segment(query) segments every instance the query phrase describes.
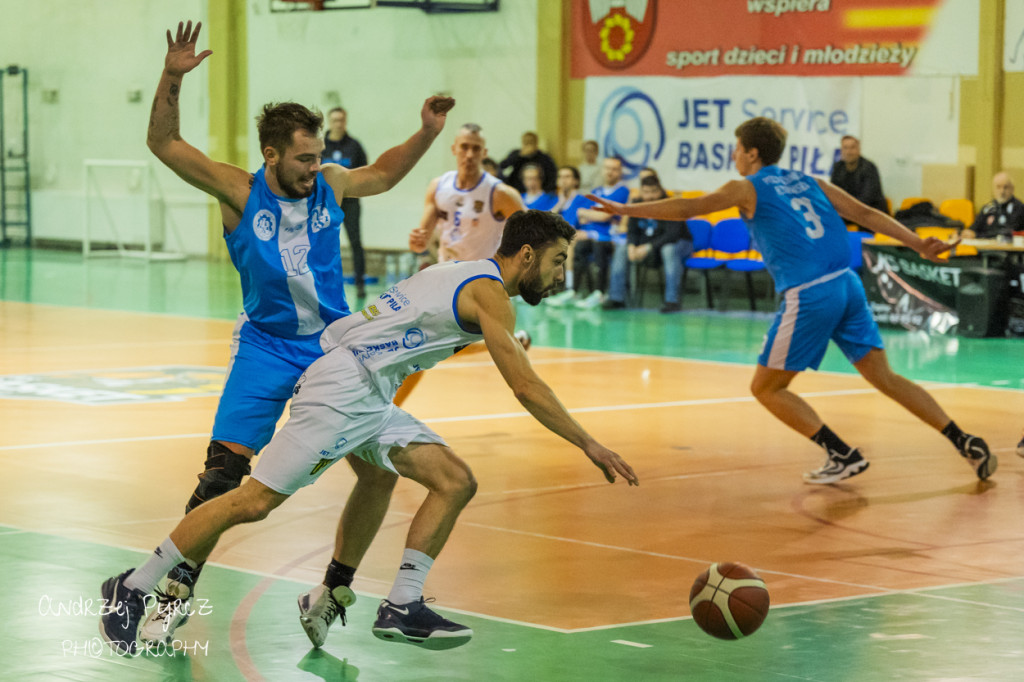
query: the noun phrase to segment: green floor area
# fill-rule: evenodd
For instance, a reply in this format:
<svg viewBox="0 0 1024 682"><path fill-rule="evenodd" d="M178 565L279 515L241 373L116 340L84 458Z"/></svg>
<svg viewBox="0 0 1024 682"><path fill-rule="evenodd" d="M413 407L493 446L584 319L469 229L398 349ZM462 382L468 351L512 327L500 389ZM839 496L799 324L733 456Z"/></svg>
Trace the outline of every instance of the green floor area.
<svg viewBox="0 0 1024 682"><path fill-rule="evenodd" d="M204 571L201 595L213 595L177 634L177 647L127 659L114 654L98 638L99 576L114 574L140 562L144 554L65 538L0 527L0 569L14 588L0 591L0 613L6 614L3 630L5 657L0 679L23 680L276 680L570 681L669 680L854 680L1019 679L1024 663L1021 619L1024 612L1024 579L899 593L820 604L773 608L761 629L746 640L725 643L703 634L690 619L570 633L563 633L464 614L444 613L474 629L474 640L464 647L438 653L375 639L369 631L378 601L365 593L349 611L348 627L334 626L322 651L312 649L298 622L295 600L309 585L211 566ZM682 585L678 594L665 595L686 612L687 591ZM617 616L628 623L629 612Z"/></svg>
<svg viewBox="0 0 1024 682"><path fill-rule="evenodd" d="M0 300L107 309L172 314L233 320L241 309L241 292L237 274L231 264L202 261L154 262L125 258L83 258L80 253L37 249L0 249ZM696 290L684 296L685 313L663 315L654 310L607 311L520 305L519 326L530 330L536 345L647 354L754 365L771 318L771 302L761 298L758 312L750 314L742 286L733 287L734 297L723 304L726 312L701 309L705 298ZM882 331L891 362L898 371L913 379L989 385L1024 390L1024 339L979 339L923 334L893 329ZM852 373L851 366L833 345L820 369ZM381 286L367 288L371 297L379 293ZM649 305L657 305L656 296L648 295ZM349 302L356 307L353 290Z"/></svg>

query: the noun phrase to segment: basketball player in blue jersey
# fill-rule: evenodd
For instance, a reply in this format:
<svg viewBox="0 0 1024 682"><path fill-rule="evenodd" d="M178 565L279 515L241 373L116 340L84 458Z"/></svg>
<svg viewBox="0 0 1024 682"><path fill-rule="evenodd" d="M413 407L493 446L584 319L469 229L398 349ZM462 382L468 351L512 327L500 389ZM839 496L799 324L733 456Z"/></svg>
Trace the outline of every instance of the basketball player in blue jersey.
<svg viewBox="0 0 1024 682"><path fill-rule="evenodd" d="M149 121L148 146L155 155L185 181L215 197L219 202L228 252L241 277L244 310L235 329L225 386L218 406L203 474L185 510L187 515L199 505L237 487L250 470L250 459L269 442L299 375L322 354L318 337L330 323L350 313L344 292L340 254L341 199L384 193L406 175L441 131L454 100L433 96L422 105L420 130L402 144L385 152L374 164L349 171L335 164L320 165L322 116L292 102L265 106L257 124L264 165L255 173L212 160L180 138L178 97L184 75L200 64L211 52L195 53L201 24L179 24L175 39L167 32L168 50ZM170 572L168 587L142 630L146 641L169 642L184 619L201 566L183 563ZM394 478L355 461L353 467L364 468L352 496L371 540L382 520Z"/></svg>
<svg viewBox="0 0 1024 682"><path fill-rule="evenodd" d="M510 217L497 253L491 259L442 263L418 273L386 291L388 304L374 305L329 325L318 340L324 352L302 375L295 386L289 420L267 447L250 478L237 489L199 506L182 520L143 565L108 580L102 589L108 607L101 619L101 635L116 651L130 655L139 651L135 632L145 613L145 603L162 575L179 561L205 562L223 533L233 526L262 520L300 488L312 484L335 462L346 459L418 482L428 492L411 522L399 570L388 596L380 604L372 631L380 639L443 650L469 642L473 631L432 611L423 597L423 583L461 513L478 487L469 466L430 428L392 403L395 392L406 376L422 368L430 368L481 337L507 385L530 414L551 431L579 448L611 484L620 476L632 486L639 480L627 461L595 440L571 415L532 367L525 351L514 335L516 310L509 297L518 295L534 306L564 278L563 264L575 229L551 212L527 211Z"/></svg>
<svg viewBox="0 0 1024 682"><path fill-rule="evenodd" d="M947 437L983 481L996 471L997 460L983 439L963 432L924 389L891 370L859 277L849 269L850 249L843 219L894 238L932 262L953 246L934 238L922 239L887 215L860 202L830 183L776 166L785 146L786 131L776 122L759 116L740 125L736 130L737 144L732 158L744 179L731 181L712 193L696 199L673 198L656 202L625 205L593 197L607 212L660 219L684 219L738 206L783 299L765 342L751 386L752 394L776 417L826 450L825 465L804 475L806 483L831 484L867 470L868 460L829 429L808 403L788 389L798 372L818 367L832 338L857 370L875 387Z"/></svg>

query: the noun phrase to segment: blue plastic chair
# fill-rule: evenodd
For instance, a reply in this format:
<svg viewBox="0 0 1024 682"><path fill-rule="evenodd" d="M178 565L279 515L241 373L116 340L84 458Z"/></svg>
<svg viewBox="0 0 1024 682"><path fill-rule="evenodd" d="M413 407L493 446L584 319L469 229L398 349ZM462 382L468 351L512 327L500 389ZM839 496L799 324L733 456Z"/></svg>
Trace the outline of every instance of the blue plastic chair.
<svg viewBox="0 0 1024 682"><path fill-rule="evenodd" d="M686 221L693 240L694 249L692 255L685 260L682 288L684 292L686 279L691 269L703 272L707 304L708 308L713 308L712 294L710 282L709 272L722 266L722 261L715 258L711 246L712 225L709 221L701 219L690 219Z"/></svg>
<svg viewBox="0 0 1024 682"><path fill-rule="evenodd" d="M847 233L851 249L850 268L858 273L863 266L863 252L862 241L874 237L873 233L856 231L856 232L851 231Z"/></svg>
<svg viewBox="0 0 1024 682"><path fill-rule="evenodd" d="M714 228L712 235L712 248L716 258L722 261L728 272L742 272L745 277L749 304L752 311L756 311L752 273L766 269L761 254L753 247L749 231L744 221L738 218L721 220ZM727 301L730 281L727 277Z"/></svg>

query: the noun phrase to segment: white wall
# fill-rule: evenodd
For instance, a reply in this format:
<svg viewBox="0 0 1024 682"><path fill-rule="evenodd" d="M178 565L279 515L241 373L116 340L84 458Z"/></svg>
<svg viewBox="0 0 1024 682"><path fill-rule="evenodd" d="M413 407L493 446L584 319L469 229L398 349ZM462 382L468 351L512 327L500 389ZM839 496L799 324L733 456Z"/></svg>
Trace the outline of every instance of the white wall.
<svg viewBox="0 0 1024 682"><path fill-rule="evenodd" d="M399 185L384 195L363 199L363 242L370 246L406 247L409 230L419 223L425 190L430 179L454 167L450 149L455 129L468 120L483 125L491 156L499 160L519 144L520 133L536 126L536 0L516 0L501 3L500 12L430 15L419 10L386 8L296 13L269 13L264 2L249 3L249 107L254 117L268 101L293 100L325 111L339 104L347 109L349 133L363 144L370 160L409 137L420 125L419 111L425 98L439 92L449 93L458 100L445 130L425 156ZM252 166L261 158L254 130L250 136L249 156Z"/></svg>
<svg viewBox="0 0 1024 682"><path fill-rule="evenodd" d="M930 164L956 164L958 160L959 138L959 79L952 76L919 77L917 76L863 78L861 153L878 165L884 192L891 200L895 212L904 198L922 195L922 166Z"/></svg>
<svg viewBox="0 0 1024 682"><path fill-rule="evenodd" d="M29 110L31 179L33 190L33 236L39 238L78 239L82 232L83 159L152 160L158 168L157 177L177 216L183 206L187 214L178 219L196 253L206 253L206 205L195 206L195 191L159 164L144 145L150 108L166 49L165 31L183 18L204 19L206 14L206 0L145 1L135 0L0 0L0 43L3 47L2 66L15 63L29 70ZM183 137L200 148L207 146L207 81L203 68L187 78L181 101L181 128ZM130 202L139 189L126 181L123 187L110 188L116 202ZM141 101L127 101L130 90L141 90ZM45 101L55 93L57 101ZM8 140L15 133L7 130Z"/></svg>

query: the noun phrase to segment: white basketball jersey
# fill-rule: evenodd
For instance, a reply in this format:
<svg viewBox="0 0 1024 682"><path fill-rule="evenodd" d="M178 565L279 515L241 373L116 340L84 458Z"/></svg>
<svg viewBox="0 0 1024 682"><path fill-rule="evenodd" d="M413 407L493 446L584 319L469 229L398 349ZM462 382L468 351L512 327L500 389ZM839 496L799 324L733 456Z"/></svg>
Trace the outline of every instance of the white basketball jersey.
<svg viewBox="0 0 1024 682"><path fill-rule="evenodd" d="M432 367L467 345L483 338L480 330L459 319L456 304L457 298L463 287L474 279L487 278L502 282L499 268L495 260L476 260L438 264L425 269L391 287L363 309L329 325L320 338L321 348L327 353L335 349L350 351L366 370L371 381L378 386L383 396L390 401L400 385L409 374Z"/></svg>
<svg viewBox="0 0 1024 682"><path fill-rule="evenodd" d="M495 217L493 210L493 195L496 187L501 184L500 180L485 172L473 188L465 190L456 187L457 171L450 171L439 177L435 195L435 202L439 215L437 228L440 232L439 262L458 260L475 260L492 258L499 247L506 216L500 220Z"/></svg>

